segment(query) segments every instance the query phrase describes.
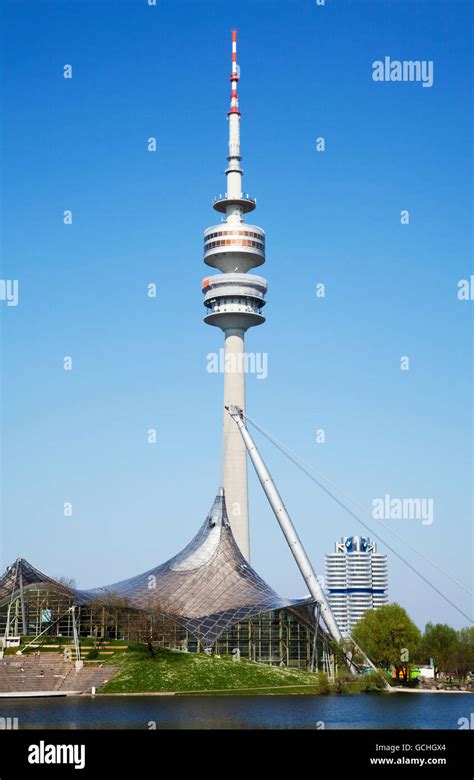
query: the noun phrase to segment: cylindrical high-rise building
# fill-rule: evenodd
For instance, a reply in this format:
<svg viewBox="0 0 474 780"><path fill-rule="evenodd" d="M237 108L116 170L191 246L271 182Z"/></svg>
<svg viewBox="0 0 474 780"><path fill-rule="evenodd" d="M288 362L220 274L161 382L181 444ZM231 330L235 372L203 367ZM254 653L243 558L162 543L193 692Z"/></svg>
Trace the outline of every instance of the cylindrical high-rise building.
<svg viewBox="0 0 474 780"><path fill-rule="evenodd" d="M376 543L365 537L351 536L342 538L340 542L336 542L334 553L326 555L326 566L325 583L329 603L341 633L346 638L352 629L363 616L365 612L388 603L387 555L377 553Z"/></svg>
<svg viewBox="0 0 474 780"><path fill-rule="evenodd" d="M262 228L245 223L244 215L256 209L256 201L242 192L242 175L240 145L240 115L237 89L240 74L237 62L237 33L232 31L231 103L228 113L229 131L229 146L228 165L226 170L227 190L224 196L214 200L213 209L224 215L220 224L207 228L204 234L204 262L223 273L203 279L204 304L208 310L204 322L222 329L225 335L224 350L224 406L235 405L245 411L245 382L246 360L244 334L250 327L263 323L265 319L261 311L265 304L266 280L261 277L248 274L249 270L265 263L265 235ZM247 455L244 443L236 425L224 409L223 462L223 480L228 514L233 534L244 556L249 560L249 537L247 471Z"/></svg>

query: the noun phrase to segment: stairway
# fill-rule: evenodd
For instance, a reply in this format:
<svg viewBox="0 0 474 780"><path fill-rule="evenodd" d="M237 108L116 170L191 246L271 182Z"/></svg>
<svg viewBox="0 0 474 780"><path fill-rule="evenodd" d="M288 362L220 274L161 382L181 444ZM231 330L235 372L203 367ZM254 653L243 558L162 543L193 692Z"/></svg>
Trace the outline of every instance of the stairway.
<svg viewBox="0 0 474 780"><path fill-rule="evenodd" d="M7 656L0 660L0 693L55 691L72 691L89 692L93 686L97 688L104 684L118 670L118 666L86 666L77 673L73 662L64 661L62 653L46 652L40 654L21 656Z"/></svg>

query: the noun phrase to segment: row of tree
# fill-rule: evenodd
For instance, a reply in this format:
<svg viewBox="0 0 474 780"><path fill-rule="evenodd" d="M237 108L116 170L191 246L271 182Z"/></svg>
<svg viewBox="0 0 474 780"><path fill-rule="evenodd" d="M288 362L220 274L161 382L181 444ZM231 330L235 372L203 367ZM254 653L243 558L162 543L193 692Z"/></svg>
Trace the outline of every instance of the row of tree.
<svg viewBox="0 0 474 780"><path fill-rule="evenodd" d="M427 623L423 635L400 604L392 603L367 612L354 628L352 634L355 641L364 651L377 667L388 669L394 666L398 677L401 673L406 679L411 667L428 664L433 659L436 675L441 671L451 674L464 681L470 672L474 672L474 626L464 628L458 631L448 625Z"/></svg>

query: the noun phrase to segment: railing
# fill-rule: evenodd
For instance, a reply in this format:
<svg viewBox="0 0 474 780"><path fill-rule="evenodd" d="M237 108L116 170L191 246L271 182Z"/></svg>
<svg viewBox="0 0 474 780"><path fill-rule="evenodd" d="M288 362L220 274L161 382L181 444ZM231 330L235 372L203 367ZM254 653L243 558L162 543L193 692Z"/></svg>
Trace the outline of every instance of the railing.
<svg viewBox="0 0 474 780"><path fill-rule="evenodd" d="M212 202L215 203L221 201L230 199L231 200L241 200L256 203L256 198L251 198L248 192L244 196L243 192L238 198L233 198L235 197L229 198L227 191L223 196L221 192L218 196L214 197Z"/></svg>

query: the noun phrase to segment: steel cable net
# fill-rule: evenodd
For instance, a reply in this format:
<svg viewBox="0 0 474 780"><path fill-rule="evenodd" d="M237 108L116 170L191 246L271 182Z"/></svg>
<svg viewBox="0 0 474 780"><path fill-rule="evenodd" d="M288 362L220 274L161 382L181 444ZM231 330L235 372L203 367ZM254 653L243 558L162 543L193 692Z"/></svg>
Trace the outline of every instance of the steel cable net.
<svg viewBox="0 0 474 780"><path fill-rule="evenodd" d="M90 590L72 590L78 604L109 598L119 604L171 617L205 647L211 647L227 628L246 619L264 612L289 607L308 623L314 625L314 601L311 597L295 600L282 598L260 577L245 559L234 539L227 514L224 495L222 489L215 499L208 516L192 541L178 554L166 562L132 578ZM0 582L0 593L4 583L2 578Z"/></svg>
<svg viewBox="0 0 474 780"><path fill-rule="evenodd" d="M0 606L8 602L11 598L19 589L19 578L21 573L23 587L26 588L31 585L43 584L56 587L58 591L68 592L69 590L66 586L42 573L28 562L24 559L19 559L14 563L9 565L0 580Z"/></svg>

